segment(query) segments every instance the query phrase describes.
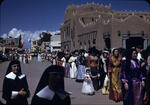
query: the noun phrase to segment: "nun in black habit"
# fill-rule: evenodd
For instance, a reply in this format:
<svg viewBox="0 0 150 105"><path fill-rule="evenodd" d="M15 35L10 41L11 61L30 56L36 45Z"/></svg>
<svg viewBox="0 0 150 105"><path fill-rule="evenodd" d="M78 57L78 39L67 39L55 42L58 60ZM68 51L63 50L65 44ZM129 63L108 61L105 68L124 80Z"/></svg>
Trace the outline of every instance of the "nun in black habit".
<svg viewBox="0 0 150 105"><path fill-rule="evenodd" d="M41 78L37 87L34 95L32 99L31 105L71 105L71 103L69 95L64 89L64 68L61 66L56 65L52 65L48 67L44 72Z"/></svg>
<svg viewBox="0 0 150 105"><path fill-rule="evenodd" d="M0 105L5 105L1 102L0 100Z"/></svg>
<svg viewBox="0 0 150 105"><path fill-rule="evenodd" d="M28 85L25 74L22 74L21 69L20 62L18 60L14 60L12 61L11 61L8 67L3 83L3 90L2 99L3 97L6 101L6 105L20 105L18 104L24 105L28 105L27 99L30 95L29 88L28 90Z"/></svg>

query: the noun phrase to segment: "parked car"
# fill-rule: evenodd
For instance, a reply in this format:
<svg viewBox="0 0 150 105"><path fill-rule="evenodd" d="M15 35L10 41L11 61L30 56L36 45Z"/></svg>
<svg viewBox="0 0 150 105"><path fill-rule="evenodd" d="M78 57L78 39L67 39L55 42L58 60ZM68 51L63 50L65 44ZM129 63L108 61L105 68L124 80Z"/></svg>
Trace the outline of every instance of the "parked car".
<svg viewBox="0 0 150 105"><path fill-rule="evenodd" d="M5 62L3 61L8 61L9 60L7 56L5 55L0 55L0 61Z"/></svg>

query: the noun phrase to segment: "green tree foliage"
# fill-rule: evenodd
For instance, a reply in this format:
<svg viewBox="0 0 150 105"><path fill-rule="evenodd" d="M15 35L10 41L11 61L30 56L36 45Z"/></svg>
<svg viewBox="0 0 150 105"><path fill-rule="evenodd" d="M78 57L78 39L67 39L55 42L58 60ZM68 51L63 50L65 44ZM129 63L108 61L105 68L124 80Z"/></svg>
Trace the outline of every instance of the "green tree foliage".
<svg viewBox="0 0 150 105"><path fill-rule="evenodd" d="M4 40L1 36L0 38L0 43L3 43L4 41Z"/></svg>
<svg viewBox="0 0 150 105"><path fill-rule="evenodd" d="M50 42L51 36L53 36L49 33L43 32L40 34L40 40L38 41L38 45L41 45L43 41L44 42Z"/></svg>

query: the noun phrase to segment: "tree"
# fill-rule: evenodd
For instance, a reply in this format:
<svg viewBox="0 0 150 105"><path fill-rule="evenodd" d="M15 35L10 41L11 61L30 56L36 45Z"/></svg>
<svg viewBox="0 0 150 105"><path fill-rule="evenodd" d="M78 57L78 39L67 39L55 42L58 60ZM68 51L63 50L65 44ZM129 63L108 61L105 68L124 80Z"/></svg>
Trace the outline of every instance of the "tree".
<svg viewBox="0 0 150 105"><path fill-rule="evenodd" d="M44 42L50 42L51 36L53 36L49 33L43 32L40 34L40 40L38 41L38 45L41 45L43 41Z"/></svg>
<svg viewBox="0 0 150 105"><path fill-rule="evenodd" d="M4 41L4 40L1 36L0 38L0 43L3 43Z"/></svg>

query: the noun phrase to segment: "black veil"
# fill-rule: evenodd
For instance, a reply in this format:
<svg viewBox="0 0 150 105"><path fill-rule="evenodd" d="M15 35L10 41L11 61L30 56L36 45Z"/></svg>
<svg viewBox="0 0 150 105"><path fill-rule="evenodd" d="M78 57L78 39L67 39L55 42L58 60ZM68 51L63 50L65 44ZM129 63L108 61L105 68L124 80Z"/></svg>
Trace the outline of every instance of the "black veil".
<svg viewBox="0 0 150 105"><path fill-rule="evenodd" d="M55 72L63 74L64 77L64 69L65 68L57 65L56 65L52 65L50 66L46 69L42 75L37 87L34 95L36 95L38 92L49 84L49 73ZM63 83L61 83L61 87L60 88L64 90L64 78L63 79Z"/></svg>
<svg viewBox="0 0 150 105"><path fill-rule="evenodd" d="M65 93L64 86L64 67L57 65L52 65L48 67L43 73L37 87L33 97L32 98L31 105L41 105L41 104L45 105L49 104L50 105L71 105L71 103L69 95L66 91ZM43 97L38 97L38 93L39 94L43 91L45 90L43 89L47 89L47 85L49 87L50 91L43 92L43 94L47 94L45 98ZM54 92L55 94L52 99L49 100L49 99L51 96L48 96L53 94ZM50 86L54 87L53 86L55 87L56 85L56 89L54 88L50 88L52 87ZM58 81L55 83L55 80ZM58 80L59 80L61 81L59 83ZM60 77L62 78L57 78ZM51 92L52 90L52 94Z"/></svg>
<svg viewBox="0 0 150 105"><path fill-rule="evenodd" d="M17 65L18 66L18 70L17 70L19 75L20 74L22 73L21 68L20 61L16 60L14 60L10 62L5 75L10 74L8 73L12 72L12 65Z"/></svg>

